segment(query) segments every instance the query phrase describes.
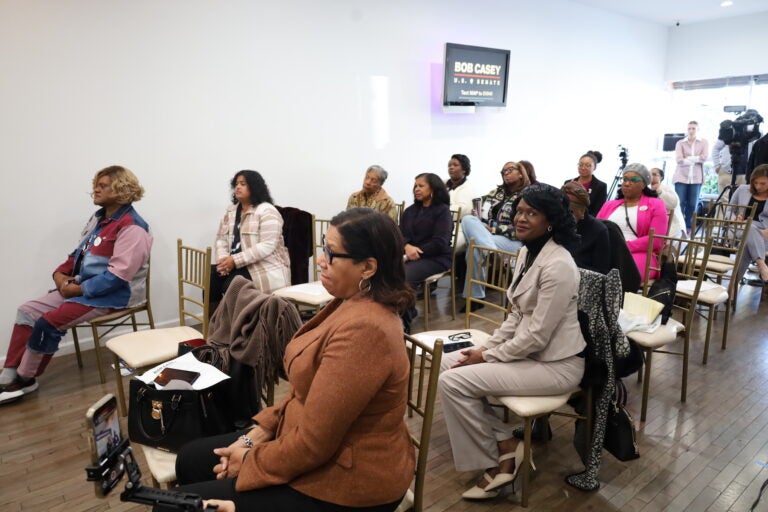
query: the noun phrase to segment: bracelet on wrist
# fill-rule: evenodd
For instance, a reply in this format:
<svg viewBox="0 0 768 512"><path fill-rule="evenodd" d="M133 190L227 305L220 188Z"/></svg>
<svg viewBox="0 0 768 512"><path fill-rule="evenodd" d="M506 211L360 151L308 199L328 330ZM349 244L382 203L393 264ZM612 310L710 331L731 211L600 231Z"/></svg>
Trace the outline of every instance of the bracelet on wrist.
<svg viewBox="0 0 768 512"><path fill-rule="evenodd" d="M243 441L247 448L249 449L253 448L254 444L253 440L248 437L245 435L241 435L238 439L238 440Z"/></svg>

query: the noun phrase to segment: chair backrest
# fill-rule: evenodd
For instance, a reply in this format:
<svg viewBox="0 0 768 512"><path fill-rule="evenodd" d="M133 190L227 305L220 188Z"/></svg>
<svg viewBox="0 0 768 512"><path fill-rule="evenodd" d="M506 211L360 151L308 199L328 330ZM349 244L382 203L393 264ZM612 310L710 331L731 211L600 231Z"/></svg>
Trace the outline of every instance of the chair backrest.
<svg viewBox="0 0 768 512"><path fill-rule="evenodd" d="M517 253L507 251L491 247L476 245L475 238L471 238L468 245L467 278L466 286L468 291L475 284L486 288L486 298L489 292L497 292L499 297L497 302L471 297L471 293L467 293L465 321L465 328L470 329L472 318L481 319L497 326L501 325L508 310L508 303L506 292L511 284L514 270L517 260ZM483 304L484 309L473 312L471 307L473 303ZM481 261L477 275L472 271L475 267L477 261Z"/></svg>
<svg viewBox="0 0 768 512"><path fill-rule="evenodd" d="M405 208L405 201L400 202L402 203L395 203L395 222L399 224L401 218L404 210Z"/></svg>
<svg viewBox="0 0 768 512"><path fill-rule="evenodd" d="M177 245L179 315L180 325L186 326L189 318L201 324L202 328L203 338L207 338L208 331L210 296L210 280L212 251L210 246L203 250L183 245L182 240L178 238Z"/></svg>
<svg viewBox="0 0 768 512"><path fill-rule="evenodd" d="M718 283L729 274L735 274L741 263L746 245L743 242L751 226L754 205L749 207L740 205L738 216L733 218L721 217L700 217L694 214L692 228L696 239L700 241L711 240L713 253L728 259L724 261L721 257L717 261L718 265L711 265L707 270L708 274L716 276ZM732 275L729 279L729 294L734 297L741 277Z"/></svg>
<svg viewBox="0 0 768 512"><path fill-rule="evenodd" d="M418 451L414 487L414 510L418 512L422 510L424 485L435 404L440 366L443 350L443 342L439 338L432 347L405 333L404 337L410 364L408 387L408 409L422 418L418 435L411 435L412 441Z"/></svg>
<svg viewBox="0 0 768 512"><path fill-rule="evenodd" d="M670 235L671 226L672 226L675 215L675 209L668 209L667 211L668 217L668 221L666 233Z"/></svg>
<svg viewBox="0 0 768 512"><path fill-rule="evenodd" d="M667 261L675 262L678 282L683 281L690 281L692 285L692 290L688 296L687 303L684 307L676 303L673 308L689 312L694 311L697 303L705 273L698 270L706 267L712 248L712 241L690 240L686 238L656 235L652 228L649 234L649 249L644 276L643 295L647 296L650 289L650 276L653 271L661 272L662 267ZM654 240L662 240L663 247L657 265L653 265L651 255ZM686 330L690 330L694 314L686 314Z"/></svg>
<svg viewBox="0 0 768 512"><path fill-rule="evenodd" d="M463 209L459 208L455 210L450 210L452 219L453 225L452 233L450 242L451 248L451 254L452 264L451 269L452 271L455 267L456 247L461 224L461 214L462 210Z"/></svg>
<svg viewBox="0 0 768 512"><path fill-rule="evenodd" d="M312 263L313 273L313 281L317 281L320 270L318 264L318 257L321 251L322 253L323 239L330 225L330 219L318 219L313 214L312 219L313 235L312 233L313 247L312 257L313 265Z"/></svg>
<svg viewBox="0 0 768 512"><path fill-rule="evenodd" d="M740 215L742 219L752 218L754 211L755 205L746 205L734 203L730 203L723 201L713 204L710 217L736 220Z"/></svg>

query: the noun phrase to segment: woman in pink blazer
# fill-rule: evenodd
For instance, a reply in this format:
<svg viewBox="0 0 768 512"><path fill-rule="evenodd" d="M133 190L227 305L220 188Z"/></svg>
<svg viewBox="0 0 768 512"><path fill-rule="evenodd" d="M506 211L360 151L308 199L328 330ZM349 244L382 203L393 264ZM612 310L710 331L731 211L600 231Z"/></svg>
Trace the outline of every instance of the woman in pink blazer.
<svg viewBox="0 0 768 512"><path fill-rule="evenodd" d="M643 279L645 278L645 273L648 245L648 236L652 228L656 235L667 235L668 215L664 202L657 197L657 193L650 187L651 181L651 174L643 164L633 163L626 166L624 171L622 185L617 195L618 199L606 202L598 213L597 218L610 220L620 227L634 260ZM654 244L652 265L656 266L658 255L662 247L662 241L657 239ZM653 272L650 278L656 278L659 273Z"/></svg>

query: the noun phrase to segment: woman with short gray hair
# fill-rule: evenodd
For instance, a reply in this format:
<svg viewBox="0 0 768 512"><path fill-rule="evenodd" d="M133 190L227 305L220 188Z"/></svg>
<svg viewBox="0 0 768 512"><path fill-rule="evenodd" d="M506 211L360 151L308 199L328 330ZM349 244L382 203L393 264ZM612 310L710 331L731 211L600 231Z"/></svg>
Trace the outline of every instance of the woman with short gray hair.
<svg viewBox="0 0 768 512"><path fill-rule="evenodd" d="M367 169L361 190L350 195L346 208L347 210L359 207L370 208L381 212L388 215L396 222L398 221L396 205L394 201L382 187L388 176L387 171L378 165L372 165Z"/></svg>

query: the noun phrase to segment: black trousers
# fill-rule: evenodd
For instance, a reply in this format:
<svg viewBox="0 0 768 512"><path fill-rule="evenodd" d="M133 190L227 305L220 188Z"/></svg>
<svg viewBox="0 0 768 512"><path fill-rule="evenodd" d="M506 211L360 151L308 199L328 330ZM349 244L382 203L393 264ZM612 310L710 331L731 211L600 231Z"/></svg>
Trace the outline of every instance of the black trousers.
<svg viewBox="0 0 768 512"><path fill-rule="evenodd" d="M240 492L235 490L236 479L215 480L213 468L219 461L219 457L213 453L213 449L227 446L232 443L241 435L249 431L243 430L237 432L195 440L182 447L177 457L176 468L177 479L181 486L180 490L200 495L204 499L213 499L230 500L235 502L237 512L329 512L333 511L392 512L399 506L400 500L388 504L369 507L346 507L316 499L301 493L286 485L273 486L250 491Z"/></svg>
<svg viewBox="0 0 768 512"><path fill-rule="evenodd" d="M210 284L211 294L210 303L217 303L221 301L225 292L235 276L240 275L251 281L251 277L247 267L236 268L226 276L220 276L216 269L216 265L211 265Z"/></svg>

